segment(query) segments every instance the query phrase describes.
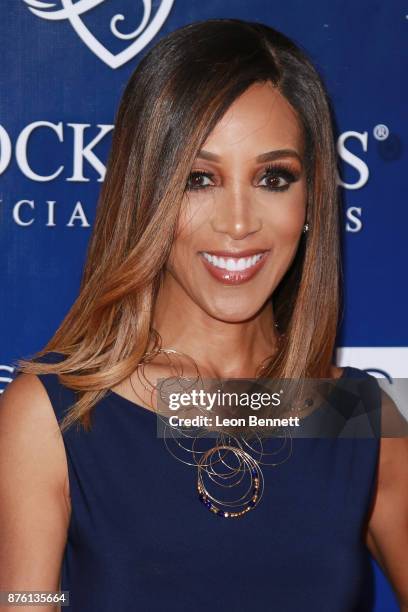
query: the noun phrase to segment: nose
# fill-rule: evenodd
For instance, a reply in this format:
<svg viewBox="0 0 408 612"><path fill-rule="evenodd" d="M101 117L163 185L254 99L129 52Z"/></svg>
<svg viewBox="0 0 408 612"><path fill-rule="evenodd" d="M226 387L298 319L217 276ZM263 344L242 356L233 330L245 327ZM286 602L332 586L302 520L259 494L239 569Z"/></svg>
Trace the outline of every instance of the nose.
<svg viewBox="0 0 408 612"><path fill-rule="evenodd" d="M238 186L233 189L223 189L223 193L218 195L213 204L213 208L210 222L213 230L218 233L227 234L232 238L238 240L260 231L263 225L261 217L253 199L246 189L242 186Z"/></svg>

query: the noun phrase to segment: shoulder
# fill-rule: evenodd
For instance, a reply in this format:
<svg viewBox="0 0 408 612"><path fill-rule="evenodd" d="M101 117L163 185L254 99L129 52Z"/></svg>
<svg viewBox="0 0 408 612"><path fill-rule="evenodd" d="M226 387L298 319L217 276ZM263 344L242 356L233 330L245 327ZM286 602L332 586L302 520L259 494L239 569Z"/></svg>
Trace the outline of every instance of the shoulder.
<svg viewBox="0 0 408 612"><path fill-rule="evenodd" d="M354 377L367 378L367 377L374 378L374 377L364 370L356 367L348 365L341 367L331 364L330 369L331 377L335 379L344 377L345 375Z"/></svg>
<svg viewBox="0 0 408 612"><path fill-rule="evenodd" d="M8 385L0 397L0 456L4 462L6 473L1 476L15 478L17 470L19 476L25 480L35 483L41 481L42 485L46 485L56 493L61 493L66 497L68 484L66 458L64 445L55 412L46 389L37 374L19 373L17 377Z"/></svg>
<svg viewBox="0 0 408 612"><path fill-rule="evenodd" d="M359 368L352 366L348 365L341 367L331 364L330 369L331 377L334 379L338 379L347 377L358 378L365 378L369 377L374 378L365 371Z"/></svg>
<svg viewBox="0 0 408 612"><path fill-rule="evenodd" d="M36 374L20 373L11 383L9 383L0 398L0 419L9 419L15 421L21 421L21 425L32 420L36 421L38 425L43 425L49 428L57 425L56 421L53 417L54 412L46 390Z"/></svg>
<svg viewBox="0 0 408 612"><path fill-rule="evenodd" d="M0 563L0 580L14 588L19 588L25 584L43 585L45 590L56 590L60 564L65 544L71 511L68 495L68 474L64 446L54 412L44 388L35 374L21 373L6 388L0 398L0 522L1 558L7 563Z"/></svg>
<svg viewBox="0 0 408 612"><path fill-rule="evenodd" d="M371 374L365 370L355 366L347 365L340 367L333 364L329 367L331 367L331 376L334 378L341 378L345 376L354 378L358 378L376 380L376 377Z"/></svg>

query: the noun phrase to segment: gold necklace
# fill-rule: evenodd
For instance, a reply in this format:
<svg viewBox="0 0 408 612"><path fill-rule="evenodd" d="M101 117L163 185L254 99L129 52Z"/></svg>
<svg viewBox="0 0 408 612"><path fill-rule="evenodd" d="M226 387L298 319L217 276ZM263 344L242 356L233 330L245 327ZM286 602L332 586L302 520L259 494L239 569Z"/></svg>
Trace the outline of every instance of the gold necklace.
<svg viewBox="0 0 408 612"><path fill-rule="evenodd" d="M264 489L264 478L260 464L275 467L288 460L292 453L293 444L291 436L286 437L280 450L270 453L265 453L260 436L258 439L261 449L257 449L249 445L247 440L222 433L217 437L215 444L207 450L197 451L195 447L197 440L200 436L191 437L182 433L181 439L188 439L190 448L181 444L174 434L175 428L162 419L164 426L164 439L167 450L178 460L197 469L197 492L199 501L211 512L217 516L227 518L240 518L258 505L262 497ZM154 357L160 353L166 355L171 369L170 355L182 355L193 362L197 372L197 377L193 384L201 379L197 364L191 357L174 349L164 349L160 346L145 354L136 370L139 380L145 389L149 390L144 383L142 378L149 384L152 396L157 387L147 377L145 373L145 366L153 361ZM236 500L220 500L213 494L205 483L206 478L211 483L229 490L235 486L240 485L248 475L249 482L244 493ZM288 445L287 455L281 462L267 463L255 458L253 454L263 457L270 455L275 456ZM169 449L169 439L192 458L192 462L186 461L182 459ZM265 358L259 365L256 371L265 369ZM234 458L236 465L231 465L228 456ZM131 386L136 396L138 395L130 377ZM166 435L168 427L170 435ZM178 382L182 378L177 376ZM217 464L221 471L217 471Z"/></svg>

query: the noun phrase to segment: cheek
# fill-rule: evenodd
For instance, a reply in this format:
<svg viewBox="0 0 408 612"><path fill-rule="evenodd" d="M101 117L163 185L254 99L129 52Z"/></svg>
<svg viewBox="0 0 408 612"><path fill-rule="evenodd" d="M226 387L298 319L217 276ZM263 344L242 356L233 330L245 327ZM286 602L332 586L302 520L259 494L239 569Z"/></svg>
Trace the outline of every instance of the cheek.
<svg viewBox="0 0 408 612"><path fill-rule="evenodd" d="M298 241L304 224L304 212L300 212L296 214L284 215L285 214L276 215L273 220L270 221L271 232L273 236L273 242L282 247L286 245L289 247Z"/></svg>
<svg viewBox="0 0 408 612"><path fill-rule="evenodd" d="M169 264L180 264L184 263L184 267L188 266L195 251L199 251L199 245L203 243L208 236L208 226L209 212L212 202L202 196L196 195L192 197L184 199L180 210L176 239L172 247Z"/></svg>
<svg viewBox="0 0 408 612"><path fill-rule="evenodd" d="M303 226L305 222L306 202L306 197L302 189L297 189L290 193L283 194L270 200L270 207L263 206L264 216L264 226L269 237L273 252L270 265L274 270L275 283L278 283L290 266L297 252L302 235Z"/></svg>
<svg viewBox="0 0 408 612"><path fill-rule="evenodd" d="M296 241L302 231L305 220L307 196L306 183L302 180L292 186L288 191L277 194L266 194L262 195L262 207L264 222L269 229L276 240L292 242Z"/></svg>
<svg viewBox="0 0 408 612"><path fill-rule="evenodd" d="M209 216L209 213L213 200L201 195L197 195L190 197L185 196L180 211L177 232L177 242L184 245L192 244L205 231Z"/></svg>
<svg viewBox="0 0 408 612"><path fill-rule="evenodd" d="M198 208L188 204L181 208L176 238L172 246L166 268L175 276L180 280L182 278L188 278L192 271L192 257L194 257L195 252L199 250L200 238L203 235L206 217L202 214Z"/></svg>
<svg viewBox="0 0 408 612"><path fill-rule="evenodd" d="M189 266L189 262L191 259L191 250L186 242L179 238L173 244L168 260L166 264L166 269L172 273L177 279L185 278L186 274L188 274Z"/></svg>

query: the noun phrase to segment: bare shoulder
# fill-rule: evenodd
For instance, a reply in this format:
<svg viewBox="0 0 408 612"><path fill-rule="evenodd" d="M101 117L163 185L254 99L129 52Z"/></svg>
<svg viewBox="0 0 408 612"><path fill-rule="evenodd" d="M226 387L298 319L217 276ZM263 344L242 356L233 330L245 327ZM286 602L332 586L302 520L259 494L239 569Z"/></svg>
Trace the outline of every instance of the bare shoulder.
<svg viewBox="0 0 408 612"><path fill-rule="evenodd" d="M4 392L0 397L0 454L3 464L11 467L17 463L28 471L41 470L43 477L56 492L62 491L69 511L68 500L68 473L64 443L53 408L46 390L37 375L21 373L7 386ZM5 472L2 476L13 473L12 469Z"/></svg>
<svg viewBox="0 0 408 612"><path fill-rule="evenodd" d="M65 447L54 410L44 386L39 378L33 374L22 373L8 385L0 400L0 584L6 584L9 590L57 590L70 517L70 509L66 495L67 469Z"/></svg>
<svg viewBox="0 0 408 612"><path fill-rule="evenodd" d="M399 489L404 488L406 501L408 504L408 487L406 486L408 482L408 422L406 417L399 409L396 403L385 390L380 387L381 407L381 435L379 447L378 484L379 489L394 488Z"/></svg>
<svg viewBox="0 0 408 612"><path fill-rule="evenodd" d="M6 388L4 392L0 397L0 415L1 429L10 432L18 433L22 435L29 432L38 434L42 432L46 435L58 429L58 426L51 402L45 389L39 378L35 375L22 373L17 376Z"/></svg>

